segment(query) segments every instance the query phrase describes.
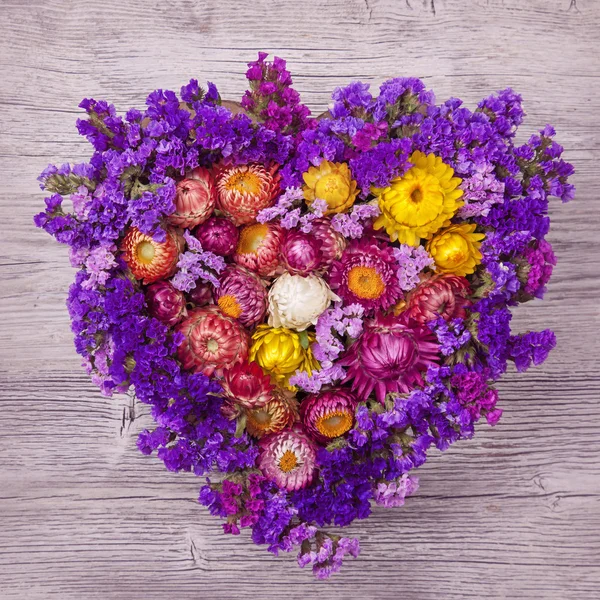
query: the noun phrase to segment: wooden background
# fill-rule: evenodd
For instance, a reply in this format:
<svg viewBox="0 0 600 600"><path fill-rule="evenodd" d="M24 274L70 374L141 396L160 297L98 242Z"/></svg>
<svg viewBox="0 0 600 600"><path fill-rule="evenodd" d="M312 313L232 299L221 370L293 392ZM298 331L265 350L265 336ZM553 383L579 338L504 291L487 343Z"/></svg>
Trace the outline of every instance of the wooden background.
<svg viewBox="0 0 600 600"><path fill-rule="evenodd" d="M596 0L247 0L103 0L0 0L0 314L0 599L155 599L308 598L327 594L334 598L430 600L465 598L566 600L600 598L600 442L599 307L600 3ZM559 345L545 366L517 376L512 370L499 385L505 416L495 430L483 425L476 439L459 444L443 455L436 453L421 471L421 490L400 510L376 509L370 519L350 529L361 537L362 555L328 583L314 582L310 573L297 568L292 557L274 558L246 537L222 536L220 524L195 502L200 481L190 474L170 474L155 457L144 457L135 449L136 432L151 424L146 409L125 398L105 399L89 382L74 351L64 300L72 276L65 250L31 224L44 199L34 179L48 162L84 161L91 149L74 128L80 99L91 96L112 101L120 111L143 104L146 93L160 86L176 90L191 77L216 82L225 98L238 98L245 88L245 65L261 48L286 58L305 101L318 113L326 107L331 89L357 78L377 84L394 75L420 75L442 100L456 94L472 107L486 94L510 84L524 95L528 117L520 138L552 121L576 170L577 200L570 205L553 204L551 240L560 260L546 300L518 308L514 329L553 328Z"/></svg>

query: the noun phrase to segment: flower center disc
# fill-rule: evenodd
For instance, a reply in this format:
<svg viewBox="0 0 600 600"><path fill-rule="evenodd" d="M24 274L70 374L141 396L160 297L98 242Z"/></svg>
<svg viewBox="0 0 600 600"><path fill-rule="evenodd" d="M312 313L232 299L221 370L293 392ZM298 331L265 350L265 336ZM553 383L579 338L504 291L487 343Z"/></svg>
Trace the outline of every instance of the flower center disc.
<svg viewBox="0 0 600 600"><path fill-rule="evenodd" d="M145 264L149 264L153 261L155 254L155 250L154 245L150 242L146 241L142 241L137 245L136 252L139 261Z"/></svg>
<svg viewBox="0 0 600 600"><path fill-rule="evenodd" d="M279 467L284 473L288 473L294 469L298 464L298 462L296 454L290 450L286 450L279 460Z"/></svg>
<svg viewBox="0 0 600 600"><path fill-rule="evenodd" d="M258 195L261 190L261 181L258 176L251 172L239 172L232 175L225 184L226 189L230 191L236 191L242 194L251 195Z"/></svg>
<svg viewBox="0 0 600 600"><path fill-rule="evenodd" d="M411 192L410 197L413 203L417 204L422 201L423 197L423 193L419 187L417 187Z"/></svg>
<svg viewBox="0 0 600 600"><path fill-rule="evenodd" d="M350 429L352 425L352 416L346 412L338 411L333 413L330 413L318 419L315 425L317 429L323 436L331 438L338 437L342 435Z"/></svg>
<svg viewBox="0 0 600 600"><path fill-rule="evenodd" d="M242 310L240 305L234 296L230 295L223 295L218 300L218 305L222 312L227 316L235 318L239 318L242 314Z"/></svg>
<svg viewBox="0 0 600 600"><path fill-rule="evenodd" d="M266 224L255 224L245 228L241 232L237 250L237 252L241 254L247 254L256 253L268 233L269 229Z"/></svg>
<svg viewBox="0 0 600 600"><path fill-rule="evenodd" d="M348 272L348 287L352 293L361 298L366 299L378 299L384 292L386 287L384 281L375 268L362 266L355 266Z"/></svg>
<svg viewBox="0 0 600 600"><path fill-rule="evenodd" d="M215 353L218 351L219 345L217 341L213 339L209 339L206 344L206 347L209 353Z"/></svg>
<svg viewBox="0 0 600 600"><path fill-rule="evenodd" d="M315 188L315 193L316 197L325 199L329 204L333 201L338 202L344 201L349 195L350 191L348 186L339 175L335 173L331 173L323 176L317 181Z"/></svg>

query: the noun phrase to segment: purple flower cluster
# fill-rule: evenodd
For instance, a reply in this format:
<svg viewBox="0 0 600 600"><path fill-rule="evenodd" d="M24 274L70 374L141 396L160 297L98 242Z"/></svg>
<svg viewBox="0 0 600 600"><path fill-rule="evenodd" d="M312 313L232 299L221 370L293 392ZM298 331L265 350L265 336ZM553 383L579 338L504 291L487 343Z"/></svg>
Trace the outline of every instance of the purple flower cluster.
<svg viewBox="0 0 600 600"><path fill-rule="evenodd" d="M472 111L455 98L439 104L418 78L396 78L383 83L375 96L366 83L354 82L333 92L331 110L313 119L295 91L285 61L260 53L246 73L251 86L238 105L222 102L216 87L192 80L177 93L158 89L147 97L145 111L131 109L122 118L108 102L85 99L80 105L87 115L76 126L94 149L87 164L49 166L38 178L47 194L44 211L35 216L35 224L69 247L71 263L78 271L67 301L76 348L88 373L104 395L128 392L150 406L156 426L139 434L138 447L145 455L155 452L169 470L222 475L201 486L199 501L223 521L224 532L234 534L249 528L253 542L274 553L298 551L298 565L311 566L316 578L326 578L339 570L345 557L359 555L359 541L325 532L322 527L344 526L369 516L374 506L399 507L419 488L413 471L424 463L432 447L442 451L458 440L472 437L479 421L495 425L502 414L494 384L512 361L519 372L544 361L557 342L551 330L513 334L510 307L542 296L557 260L546 237L550 198L573 199L572 165L565 161L550 125L519 146L513 141L524 116L521 97L509 88L485 99ZM302 401L345 384L352 367L348 351L368 330L373 339L393 339L405 358L421 346L437 358L426 363L407 391L355 398L345 430L303 456L315 456L314 475L306 486L283 489L257 468L265 446L223 411L225 380L184 370L179 354L185 336L173 327L191 309L211 303L227 260L207 250L189 230L182 233L188 249L173 250L169 245L179 181L201 167L219 172L220 168L256 163L270 167L278 176L272 204L258 213L256 220L293 239L321 228L319 241L331 256L313 274L327 287L327 269L346 251L344 238L385 242L394 266L388 279L381 276L377 262L356 262L343 281L359 299L379 299L392 279L398 291L387 309L368 321L363 306L341 301L323 310L309 335L302 330L297 337L305 351L313 334L311 352L319 368L297 371L288 378L293 390L280 394L295 431L279 458L281 469L294 469L297 445L313 443L301 433ZM384 208L375 198L409 171L414 151L435 155L452 169L463 193L458 210L444 225L472 225L484 236L476 266L466 277L438 268L425 240L416 247L389 240L375 222ZM163 280L180 302L170 327L151 315L147 283L128 266L124 245L125 234L135 228L152 256L160 253L170 280ZM351 178L332 177L320 189L346 189L351 201L341 212L314 193L308 207L304 174L324 161L343 164ZM238 299L231 297L201 310L225 327L235 327L240 340L250 336L237 321ZM385 347L376 358L357 356L371 380L402 377L400 359L386 363ZM270 396L273 383L257 381L255 374L242 384L259 386L266 398L257 408L280 399ZM278 236L272 246L264 245L279 262L273 276L281 275L285 261L277 258ZM416 316L432 315L436 318L416 325Z"/></svg>

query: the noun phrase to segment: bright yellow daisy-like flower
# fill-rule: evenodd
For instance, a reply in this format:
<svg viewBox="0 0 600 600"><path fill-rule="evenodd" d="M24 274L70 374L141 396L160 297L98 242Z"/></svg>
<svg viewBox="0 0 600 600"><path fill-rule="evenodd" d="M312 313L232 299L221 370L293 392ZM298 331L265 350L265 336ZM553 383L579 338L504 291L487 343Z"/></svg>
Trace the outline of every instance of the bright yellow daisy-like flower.
<svg viewBox="0 0 600 600"><path fill-rule="evenodd" d="M266 325L259 325L252 336L252 343L249 353L249 360L257 363L265 373L269 374L274 382L289 388L289 379L297 370L304 371L311 375L313 369L319 368L319 364L312 354L311 345L315 340L315 333L305 333L299 334L292 330L283 327L273 328ZM302 343L303 337L306 342L304 347Z"/></svg>
<svg viewBox="0 0 600 600"><path fill-rule="evenodd" d="M378 198L379 207L382 213L374 223L375 229L385 229L391 240L415 246L419 245L421 238L430 239L437 230L450 224L450 220L463 203L460 199L464 192L457 188L462 180L454 176L454 170L433 154L426 155L416 150L409 159L413 166L403 176L393 179L387 188L373 188L372 191Z"/></svg>
<svg viewBox="0 0 600 600"><path fill-rule="evenodd" d="M306 202L310 205L317 198L324 200L328 204L328 209L325 214L339 213L348 210L353 204L358 194L357 183L352 178L350 170L346 163L335 163L323 160L318 167L311 167L302 175L305 183L303 190Z"/></svg>
<svg viewBox="0 0 600 600"><path fill-rule="evenodd" d="M476 224L461 224L451 226L437 233L428 243L426 248L435 261L437 271L444 273L450 273L460 276L464 276L473 273L476 267L481 261L482 255L479 249L485 236L481 233L475 233Z"/></svg>

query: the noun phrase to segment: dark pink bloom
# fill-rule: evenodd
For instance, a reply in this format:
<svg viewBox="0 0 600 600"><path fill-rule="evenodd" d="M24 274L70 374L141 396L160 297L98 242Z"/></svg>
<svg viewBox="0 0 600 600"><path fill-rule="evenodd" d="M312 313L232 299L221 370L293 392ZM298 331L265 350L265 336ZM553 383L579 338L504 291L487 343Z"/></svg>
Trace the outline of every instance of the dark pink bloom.
<svg viewBox="0 0 600 600"><path fill-rule="evenodd" d="M308 396L303 400L300 409L301 420L308 434L319 443L326 444L335 438L341 436L351 429L354 422L354 417L357 401L353 394L342 388L335 388L320 393Z"/></svg>
<svg viewBox="0 0 600 600"><path fill-rule="evenodd" d="M367 310L387 310L402 297L402 293L397 274L398 264L389 245L372 238L363 238L350 244L343 253L340 259L333 263L329 275L329 282L332 290L336 293L348 304L358 303Z"/></svg>
<svg viewBox="0 0 600 600"><path fill-rule="evenodd" d="M286 233L281 249L281 255L282 263L289 273L304 276L316 270L321 266L322 256L317 239L310 235L297 230L289 230Z"/></svg>
<svg viewBox="0 0 600 600"><path fill-rule="evenodd" d="M149 314L162 322L166 325L172 327L182 319L186 314L186 306L184 294L178 290L168 281L162 280L148 286L145 296Z"/></svg>
<svg viewBox="0 0 600 600"><path fill-rule="evenodd" d="M377 400L383 403L387 393L405 393L423 384L422 374L431 365L436 364L439 357L439 348L434 335L428 328L408 318L405 313L397 317L392 315L384 316L379 315L374 319L366 321L362 335L352 344L338 364L349 368L345 382L351 381L351 388L361 400L366 400L374 390Z"/></svg>
<svg viewBox="0 0 600 600"><path fill-rule="evenodd" d="M329 218L323 217L312 221L311 235L319 241L319 247L322 257L322 267L329 267L333 261L340 259L347 244L346 239L338 232L334 229Z"/></svg>
<svg viewBox="0 0 600 600"><path fill-rule="evenodd" d="M222 256L229 256L234 253L238 243L239 235L237 227L229 220L225 218L213 216L204 223L198 226L194 232L194 236L199 240L202 246L203 250L209 251Z"/></svg>

